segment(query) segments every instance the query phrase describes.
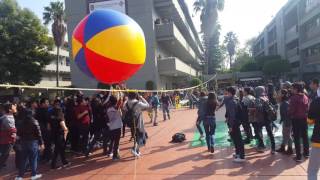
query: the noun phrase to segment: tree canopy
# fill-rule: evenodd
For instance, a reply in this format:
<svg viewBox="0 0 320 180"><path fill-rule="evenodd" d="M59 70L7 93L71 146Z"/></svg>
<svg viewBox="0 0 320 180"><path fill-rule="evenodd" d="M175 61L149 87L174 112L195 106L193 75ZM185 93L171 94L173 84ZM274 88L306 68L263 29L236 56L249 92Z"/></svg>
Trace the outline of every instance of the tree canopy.
<svg viewBox="0 0 320 180"><path fill-rule="evenodd" d="M280 76L287 72L289 72L291 67L290 68L290 64L288 60L278 59L272 59L264 64L263 69L264 74L271 76Z"/></svg>
<svg viewBox="0 0 320 180"><path fill-rule="evenodd" d="M235 33L231 31L232 32L228 32L225 37L224 43L227 49L228 55L229 55L230 67L231 69L232 63L232 57L235 55L237 46L239 43L238 39Z"/></svg>
<svg viewBox="0 0 320 180"><path fill-rule="evenodd" d="M52 61L52 57L49 53L49 50L52 50L53 43L52 38L48 38L48 31L41 23L34 13L27 9L21 9L15 0L2 0L0 3L0 72L0 83L23 84L34 85L40 82L42 69Z"/></svg>

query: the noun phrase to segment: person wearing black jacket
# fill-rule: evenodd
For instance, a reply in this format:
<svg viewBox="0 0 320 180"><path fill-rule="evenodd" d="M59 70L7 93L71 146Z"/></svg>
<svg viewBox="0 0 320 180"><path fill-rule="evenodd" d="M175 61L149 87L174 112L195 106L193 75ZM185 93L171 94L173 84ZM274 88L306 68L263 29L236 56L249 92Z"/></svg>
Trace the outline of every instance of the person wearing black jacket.
<svg viewBox="0 0 320 180"><path fill-rule="evenodd" d="M65 156L65 152L66 138L68 131L67 127L66 126L63 112L61 108L61 105L59 100L55 100L54 102L54 106L50 114L50 127L52 134L52 139L53 141L55 146L52 160L51 165L51 169L59 169L56 165L56 161L58 156L60 156L61 160L62 163L64 167L70 164L66 159Z"/></svg>
<svg viewBox="0 0 320 180"><path fill-rule="evenodd" d="M312 144L311 145L312 147L310 156L309 160L308 171L308 180L315 180L317 179L317 175L320 167L320 158L319 160L320 152L320 110L319 112L320 106L320 97L318 97L314 99L310 105L308 115L308 123L310 124L314 124L313 134L312 135L311 140Z"/></svg>
<svg viewBox="0 0 320 180"><path fill-rule="evenodd" d="M46 162L50 161L52 153L51 147L51 143L50 130L48 129L49 121L49 114L48 112L49 102L47 99L43 98L40 100L40 104L39 108L36 109L35 117L39 122L40 127L42 135L43 135L44 144L45 148L43 154L41 158L44 162Z"/></svg>
<svg viewBox="0 0 320 180"><path fill-rule="evenodd" d="M19 173L17 178L15 179L22 179L23 176L25 172L26 168L27 160L30 163L32 171L32 175L31 179L38 179L42 177L42 175L41 174L37 174L37 168L38 158L39 148L42 150L44 147L40 128L38 120L37 120L33 117L33 113L32 110L28 109L29 110L23 110L23 112L21 112L25 118L23 119L21 128L18 130L17 134L20 139L22 150L22 158L20 162L19 169Z"/></svg>

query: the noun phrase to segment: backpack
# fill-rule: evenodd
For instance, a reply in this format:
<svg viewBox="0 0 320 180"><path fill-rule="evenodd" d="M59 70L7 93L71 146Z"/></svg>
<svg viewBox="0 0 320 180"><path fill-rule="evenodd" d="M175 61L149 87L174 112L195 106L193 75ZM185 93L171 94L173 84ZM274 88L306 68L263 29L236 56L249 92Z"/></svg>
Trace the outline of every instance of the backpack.
<svg viewBox="0 0 320 180"><path fill-rule="evenodd" d="M139 102L135 102L132 107L131 109L128 104L128 103L126 104L127 112L125 114L123 121L128 127L132 128L134 126L134 122L133 124L134 120L137 124L137 119L138 119L135 114L135 110L134 112L135 107L138 103Z"/></svg>
<svg viewBox="0 0 320 180"><path fill-rule="evenodd" d="M267 118L268 121L272 122L277 120L277 110L275 106L269 101L265 103L265 110Z"/></svg>
<svg viewBox="0 0 320 180"><path fill-rule="evenodd" d="M151 105L153 108L157 108L159 104L159 101L157 97L155 96L154 95L151 99Z"/></svg>
<svg viewBox="0 0 320 180"><path fill-rule="evenodd" d="M170 142L175 143L180 143L186 140L185 134L181 133L177 133L172 136L172 141Z"/></svg>

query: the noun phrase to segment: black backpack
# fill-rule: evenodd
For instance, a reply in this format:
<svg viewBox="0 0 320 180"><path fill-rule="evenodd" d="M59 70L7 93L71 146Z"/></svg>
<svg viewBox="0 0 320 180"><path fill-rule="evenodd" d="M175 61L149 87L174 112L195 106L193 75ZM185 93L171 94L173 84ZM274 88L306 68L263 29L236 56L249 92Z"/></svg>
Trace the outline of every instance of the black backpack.
<svg viewBox="0 0 320 180"><path fill-rule="evenodd" d="M139 103L137 102L133 104L132 108L129 107L128 103L126 104L127 112L125 114L123 121L128 127L132 128L134 125L134 123L132 122L137 121L137 117L136 117L134 109L135 109L135 106Z"/></svg>
<svg viewBox="0 0 320 180"><path fill-rule="evenodd" d="M266 102L265 103L265 110L267 118L268 121L271 122L272 122L277 120L277 110L275 106L269 101L268 101Z"/></svg>
<svg viewBox="0 0 320 180"><path fill-rule="evenodd" d="M172 136L172 141L170 142L175 143L180 143L186 140L185 134L181 133L177 133Z"/></svg>

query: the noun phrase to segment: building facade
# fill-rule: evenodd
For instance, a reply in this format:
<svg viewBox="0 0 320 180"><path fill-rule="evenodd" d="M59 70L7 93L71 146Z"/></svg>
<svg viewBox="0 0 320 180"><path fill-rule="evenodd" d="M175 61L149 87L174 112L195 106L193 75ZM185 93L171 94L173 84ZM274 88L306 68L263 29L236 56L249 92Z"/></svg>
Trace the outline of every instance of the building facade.
<svg viewBox="0 0 320 180"><path fill-rule="evenodd" d="M306 80L310 80L310 78L320 77L320 4L320 0L289 0L285 6L281 8L281 9L273 19L265 28L261 34L257 38L254 49L254 56L257 57L273 55L279 55L284 59L288 59L291 65L292 70L289 76L292 80L296 80L301 79Z"/></svg>
<svg viewBox="0 0 320 180"><path fill-rule="evenodd" d="M64 48L60 48L59 68L59 85L60 87L64 87L71 86L70 61L68 49ZM41 81L36 85L43 87L56 87L56 59L55 59L48 65L43 69L42 73L42 77ZM54 50L50 51L50 54L55 55L57 50L56 47Z"/></svg>
<svg viewBox="0 0 320 180"><path fill-rule="evenodd" d="M65 0L67 19L69 42L71 42L72 32L81 19L93 9L98 9L109 8L124 12L138 23L144 31L147 49L147 55L145 65L132 77L126 83L129 88L145 89L148 81L152 81L156 89L168 89L186 86L191 78L201 75L201 66L203 50L197 33L193 23L187 6L184 0L77 0L77 3L73 0ZM94 80L87 77L83 74L73 62L71 62L71 72L72 84L77 87L85 87L96 88L98 83ZM120 8L124 6L125 10Z"/></svg>

